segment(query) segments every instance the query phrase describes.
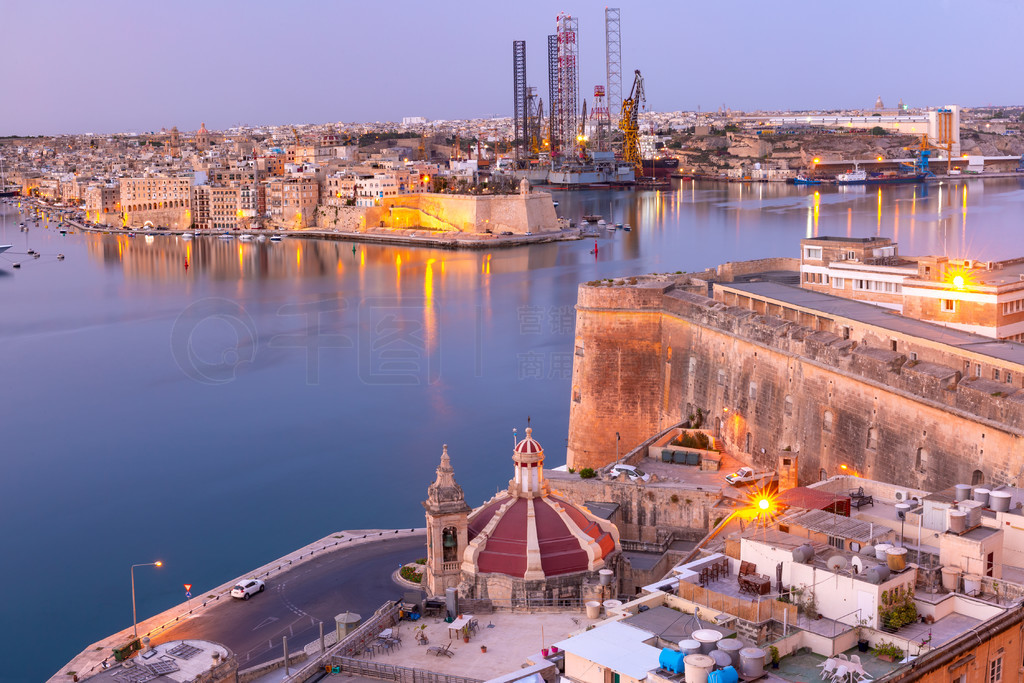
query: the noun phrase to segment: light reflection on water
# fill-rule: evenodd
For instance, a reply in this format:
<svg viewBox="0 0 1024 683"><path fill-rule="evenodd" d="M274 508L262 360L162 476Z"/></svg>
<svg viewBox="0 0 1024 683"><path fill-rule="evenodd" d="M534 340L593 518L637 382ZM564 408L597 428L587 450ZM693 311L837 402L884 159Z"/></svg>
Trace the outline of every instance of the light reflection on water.
<svg viewBox="0 0 1024 683"><path fill-rule="evenodd" d="M509 478L511 431L529 416L552 466L564 463L573 343L572 311L579 282L641 272L698 270L731 260L798 255L798 241L805 234L896 237L904 254L940 253L989 260L1024 255L1024 188L1013 179L938 186L803 188L782 185L681 183L671 192L589 191L557 194L560 214L577 220L588 213L633 226L633 231L607 231L582 241L508 249L455 251L289 239L280 243L82 234L61 236L52 228L19 232L17 215L5 210L0 242L13 244L12 254L0 255L0 294L5 305L0 330L4 475L0 480L1 542L10 555L33 560L3 564L3 584L19 587L8 594L0 634L20 647L10 680L40 680L89 643L126 625L129 606L124 574L130 564L159 557L167 563L158 576L136 576L140 614L150 614L178 602L181 582L203 590L337 529L422 525L422 500L445 442L470 504L478 504ZM73 580L79 587L71 614L52 600L52 587ZM412 350L382 344L389 337L415 339ZM17 255L32 247L45 254L39 261ZM189 317L198 309L217 313L201 320Z"/></svg>

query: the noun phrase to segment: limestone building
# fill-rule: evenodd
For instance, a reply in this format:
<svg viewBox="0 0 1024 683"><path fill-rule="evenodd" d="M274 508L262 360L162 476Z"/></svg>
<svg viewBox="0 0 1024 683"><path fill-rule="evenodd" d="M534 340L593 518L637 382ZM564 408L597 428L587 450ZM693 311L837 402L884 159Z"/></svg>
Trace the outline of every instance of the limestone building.
<svg viewBox="0 0 1024 683"><path fill-rule="evenodd" d="M585 585L595 580L597 571L615 564L621 550L618 531L613 523L601 519L551 490L544 476L544 451L527 427L525 438L516 444L513 454L514 475L507 488L473 511L465 504L462 489L456 485L446 448L425 502L428 533L428 553L425 577L429 592L436 594L456 585L462 597L491 600L496 606L508 606L529 600L534 604L576 604L584 597Z"/></svg>

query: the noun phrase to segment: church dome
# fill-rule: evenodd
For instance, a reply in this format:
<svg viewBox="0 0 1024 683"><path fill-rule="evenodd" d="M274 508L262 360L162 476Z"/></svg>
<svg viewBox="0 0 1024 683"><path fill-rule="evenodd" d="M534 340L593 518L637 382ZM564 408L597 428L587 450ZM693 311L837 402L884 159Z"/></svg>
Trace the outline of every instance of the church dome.
<svg viewBox="0 0 1024 683"><path fill-rule="evenodd" d="M532 436L532 429L528 428L524 439L516 444L513 454L515 476L508 488L474 511L469 518L468 534L469 544L464 557L463 570L475 573L496 573L531 580L571 573L593 571L604 567L606 557L619 550L618 531L612 523L598 518L583 507L574 504L555 492L551 492L543 474L544 450Z"/></svg>

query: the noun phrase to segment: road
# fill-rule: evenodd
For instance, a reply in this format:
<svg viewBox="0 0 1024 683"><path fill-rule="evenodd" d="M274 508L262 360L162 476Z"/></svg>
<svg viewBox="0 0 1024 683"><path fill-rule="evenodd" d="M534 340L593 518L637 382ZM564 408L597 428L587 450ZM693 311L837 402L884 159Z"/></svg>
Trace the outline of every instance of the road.
<svg viewBox="0 0 1024 683"><path fill-rule="evenodd" d="M199 616L190 619L158 636L156 642L186 639L203 639L223 644L235 653L241 670L283 656L282 637L288 637L289 651L293 653L319 637L319 622L324 621L325 634L335 627L335 616L348 610L367 618L385 601L399 599L405 590L392 580L392 574L400 565L425 555L425 535L369 543L324 554L283 573L270 577L263 593L255 595L247 601L225 598Z"/></svg>

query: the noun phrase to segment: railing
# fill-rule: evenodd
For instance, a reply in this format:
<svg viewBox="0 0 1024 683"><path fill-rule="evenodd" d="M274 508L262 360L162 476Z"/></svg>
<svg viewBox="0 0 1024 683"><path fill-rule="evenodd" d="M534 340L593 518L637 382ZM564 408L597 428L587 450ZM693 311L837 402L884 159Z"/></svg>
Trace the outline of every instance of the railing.
<svg viewBox="0 0 1024 683"><path fill-rule="evenodd" d="M482 683L479 679L468 678L456 675L435 672L340 656L331 656L331 665L339 667L341 672L350 673L360 676L382 680L397 681L404 683Z"/></svg>
<svg viewBox="0 0 1024 683"><path fill-rule="evenodd" d="M453 562L444 562L442 566L443 571L447 572L451 571L455 571L459 570L460 566L460 562L457 561Z"/></svg>
<svg viewBox="0 0 1024 683"><path fill-rule="evenodd" d="M336 644L326 653L309 659L305 664L294 673L284 679L288 683L299 683L307 680L319 671L323 671L324 663L335 656L345 658L352 654L361 654L365 649L385 627L396 623L399 604L388 602L376 611L374 615Z"/></svg>

